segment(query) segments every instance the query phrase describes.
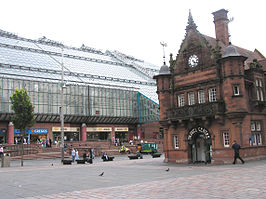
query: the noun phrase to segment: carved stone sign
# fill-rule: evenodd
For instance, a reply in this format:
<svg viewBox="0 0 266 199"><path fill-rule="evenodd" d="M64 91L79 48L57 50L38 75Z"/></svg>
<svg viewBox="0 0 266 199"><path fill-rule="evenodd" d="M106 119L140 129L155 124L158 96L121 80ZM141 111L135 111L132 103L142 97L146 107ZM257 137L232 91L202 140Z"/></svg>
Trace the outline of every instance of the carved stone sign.
<svg viewBox="0 0 266 199"><path fill-rule="evenodd" d="M195 134L199 133L204 135L204 139L208 139L211 138L210 132L205 128L200 126L199 126L197 127L196 127L191 130L190 131L188 134L188 140L191 140L194 134Z"/></svg>

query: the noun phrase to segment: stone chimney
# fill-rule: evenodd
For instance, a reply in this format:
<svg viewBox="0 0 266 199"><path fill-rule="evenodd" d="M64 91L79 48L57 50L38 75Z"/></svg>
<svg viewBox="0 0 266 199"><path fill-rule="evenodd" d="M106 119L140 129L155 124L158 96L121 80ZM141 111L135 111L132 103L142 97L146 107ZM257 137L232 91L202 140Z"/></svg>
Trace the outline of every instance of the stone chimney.
<svg viewBox="0 0 266 199"><path fill-rule="evenodd" d="M227 47L229 44L229 39L228 26L229 18L228 20L227 15L228 11L224 9L222 9L212 13L214 16L214 22L215 26L216 38L217 39L224 43Z"/></svg>

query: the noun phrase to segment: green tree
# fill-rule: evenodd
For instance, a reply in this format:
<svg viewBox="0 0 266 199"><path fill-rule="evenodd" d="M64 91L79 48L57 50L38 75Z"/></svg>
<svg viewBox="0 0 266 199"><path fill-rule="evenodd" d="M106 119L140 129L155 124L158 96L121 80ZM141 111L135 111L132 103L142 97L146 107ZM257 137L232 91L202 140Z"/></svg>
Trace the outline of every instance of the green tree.
<svg viewBox="0 0 266 199"><path fill-rule="evenodd" d="M10 96L11 104L12 104L11 108L14 112L14 114L12 117L12 121L14 125L15 128L19 130L22 135L21 150L22 148L21 155L21 166L23 166L23 162L24 148L23 141L26 135L26 130L30 128L35 124L34 107L31 102L26 90L22 89L18 90L19 89L15 89L15 91L11 97Z"/></svg>

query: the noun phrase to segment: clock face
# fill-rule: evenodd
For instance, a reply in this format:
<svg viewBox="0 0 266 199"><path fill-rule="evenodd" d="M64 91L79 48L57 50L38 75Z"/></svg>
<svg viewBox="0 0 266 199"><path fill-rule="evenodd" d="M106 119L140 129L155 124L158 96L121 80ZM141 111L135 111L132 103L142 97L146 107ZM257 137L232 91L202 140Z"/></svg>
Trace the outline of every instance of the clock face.
<svg viewBox="0 0 266 199"><path fill-rule="evenodd" d="M190 67L194 67L198 65L199 61L198 57L196 56L198 55L193 54L195 55L191 55L188 60L188 64Z"/></svg>

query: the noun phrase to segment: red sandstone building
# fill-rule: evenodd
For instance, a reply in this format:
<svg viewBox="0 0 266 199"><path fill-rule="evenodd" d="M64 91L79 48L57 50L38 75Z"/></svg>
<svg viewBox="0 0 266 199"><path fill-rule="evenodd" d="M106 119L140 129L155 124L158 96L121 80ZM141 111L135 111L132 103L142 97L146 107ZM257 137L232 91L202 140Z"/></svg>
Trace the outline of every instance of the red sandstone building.
<svg viewBox="0 0 266 199"><path fill-rule="evenodd" d="M223 9L213 13L216 35L216 39L199 33L190 12L185 38L175 59L170 54L170 68L165 65L161 67L159 75L154 77L157 81L157 90L160 107L160 123L164 130L164 142L165 162L188 163L204 162L215 163L232 163L233 159L233 152L231 148L234 139L242 146L241 155L245 160L266 158L265 132L266 124L265 97L266 59L257 49L253 52L233 45L229 42L227 10Z"/></svg>

